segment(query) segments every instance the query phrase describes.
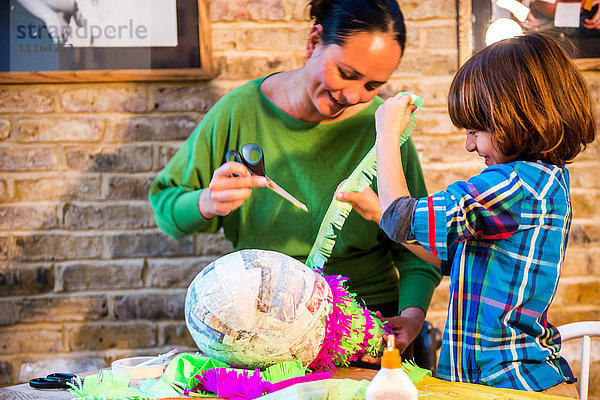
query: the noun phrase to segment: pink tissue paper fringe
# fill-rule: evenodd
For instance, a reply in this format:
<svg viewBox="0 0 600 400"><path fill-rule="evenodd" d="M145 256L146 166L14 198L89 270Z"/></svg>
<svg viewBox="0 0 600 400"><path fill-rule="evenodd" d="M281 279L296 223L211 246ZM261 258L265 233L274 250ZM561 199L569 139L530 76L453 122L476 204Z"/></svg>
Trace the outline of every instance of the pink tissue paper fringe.
<svg viewBox="0 0 600 400"><path fill-rule="evenodd" d="M249 371L238 372L233 370L228 371L224 368L207 369L193 378L198 382L198 386L192 391L197 392L201 390L214 393L219 397L227 398L230 400L249 400L258 398L263 395L270 393L273 389L273 384L267 381L263 380L257 368L250 376Z"/></svg>
<svg viewBox="0 0 600 400"><path fill-rule="evenodd" d="M340 346L346 337L350 337L352 333L352 315L345 315L342 311L339 305L348 303L353 301L343 283L348 279L341 276L323 276L331 288L332 296L331 301L333 309L327 320L325 337L320 350L316 358L308 367L315 371L321 371L328 370L332 372L338 371L333 362L339 356L345 356L346 350ZM367 353L368 341L373 337L371 333L367 331L363 340L362 349L348 357L348 361L355 361L361 356ZM369 310L363 308L363 313L368 323L362 328L369 331L375 324L372 316Z"/></svg>

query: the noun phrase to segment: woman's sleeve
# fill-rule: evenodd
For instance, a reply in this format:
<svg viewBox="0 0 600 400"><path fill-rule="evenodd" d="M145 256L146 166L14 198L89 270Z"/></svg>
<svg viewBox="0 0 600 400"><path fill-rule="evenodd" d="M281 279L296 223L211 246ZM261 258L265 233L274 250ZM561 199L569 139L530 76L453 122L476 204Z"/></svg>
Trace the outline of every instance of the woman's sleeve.
<svg viewBox="0 0 600 400"><path fill-rule="evenodd" d="M216 232L220 224L220 218L207 219L203 218L199 211L198 202L200 194L209 184L215 169L219 167L224 156L225 140L228 128L227 118L223 118L218 111L218 103L208 113L186 141L152 183L149 190L149 199L154 213L155 221L158 227L171 236L176 239L198 232Z"/></svg>
<svg viewBox="0 0 600 400"><path fill-rule="evenodd" d="M501 239L509 237L519 229L521 202L523 198L522 184L514 169L504 166L488 168L478 175L466 181L455 182L445 190L419 200L416 206L409 239L415 240L434 255L443 260L448 260L448 248L455 243L473 238L488 239Z"/></svg>
<svg viewBox="0 0 600 400"><path fill-rule="evenodd" d="M434 291L441 279L441 274L436 267L422 260L400 244L394 243L392 247L392 254L400 275L399 302L399 312L408 307L420 307L426 314ZM402 147L401 152L404 173L411 196L418 198L427 196L427 191L417 151L413 141L411 137Z"/></svg>

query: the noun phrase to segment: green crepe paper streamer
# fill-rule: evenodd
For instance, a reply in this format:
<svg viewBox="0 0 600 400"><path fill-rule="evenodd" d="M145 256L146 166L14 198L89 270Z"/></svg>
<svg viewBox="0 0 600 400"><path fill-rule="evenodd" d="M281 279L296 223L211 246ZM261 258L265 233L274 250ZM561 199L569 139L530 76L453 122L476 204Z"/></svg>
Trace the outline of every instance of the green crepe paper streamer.
<svg viewBox="0 0 600 400"><path fill-rule="evenodd" d="M184 389L194 389L197 385L194 377L204 371L215 368L225 368L229 371L233 370L239 372L245 371L241 369L230 368L228 364L214 359L197 354L185 353L181 353L170 362L162 377L146 390L145 394L153 398L168 397L177 397L183 394ZM302 365L301 360L294 360L273 365L261 372L261 376L266 380L272 383L276 383L288 379L305 375L305 369ZM199 393L191 392L187 396L194 397L216 397L216 393L206 392Z"/></svg>
<svg viewBox="0 0 600 400"><path fill-rule="evenodd" d="M286 388L261 397L260 400L364 400L366 388L370 382L366 380L340 379L327 379L316 381L299 383Z"/></svg>
<svg viewBox="0 0 600 400"><path fill-rule="evenodd" d="M174 383L183 387L189 388L193 383L193 377L205 370L222 367L225 368L229 367L229 365L223 362L198 354L186 353L182 353L174 358L167 367L161 379L163 378L172 384Z"/></svg>
<svg viewBox="0 0 600 400"><path fill-rule="evenodd" d="M430 370L419 367L413 360L409 360L402 362L401 367L414 384L418 383L423 377L427 375L432 376L432 372Z"/></svg>
<svg viewBox="0 0 600 400"><path fill-rule="evenodd" d="M129 386L129 372L120 370L116 371L108 370L102 370L96 374L85 377L84 383L78 376L73 384L69 383L72 388L68 391L81 399L89 400L102 399L127 399L132 400L145 398L143 394L138 390Z"/></svg>
<svg viewBox="0 0 600 400"><path fill-rule="evenodd" d="M263 371L261 373L262 378L269 382L273 383L277 383L289 379L304 376L307 370L302 366L302 360L295 360L293 361L288 361L276 364L267 368Z"/></svg>
<svg viewBox="0 0 600 400"><path fill-rule="evenodd" d="M140 390L129 387L129 373L125 371L102 370L97 374L86 377L83 383L77 378L70 392L82 399L88 400L103 399L127 399L131 400L149 398L178 397L183 394L185 388L190 389L196 386L194 377L204 371L215 368L223 368L240 372L245 370L230 368L226 363L197 354L181 353L170 362L160 379L150 379L140 382L139 386ZM273 365L260 373L264 380L274 383L305 375L305 369L302 365L301 360L294 360ZM189 392L189 397L216 397L216 394L208 392L200 393Z"/></svg>
<svg viewBox="0 0 600 400"><path fill-rule="evenodd" d="M352 316L351 330L352 334L342 342L337 345L343 349L343 354L339 354L333 361L335 365L347 366L350 362L349 358L358 353L376 357L379 356L383 331L383 323L372 314L375 325L369 331L371 336L365 349L363 343L366 331L366 319L361 308L355 300L355 294L348 291L350 297L349 301L338 305L344 314ZM339 201L334 197L321 224L314 244L309 254L305 264L313 269L322 270L331 255L337 236L337 232L341 231L346 219L352 210L352 205L348 202ZM359 192L371 185L376 174L376 151L374 146L363 159L341 186L338 191L350 191ZM416 125L416 118L413 112L407 127L400 137L400 146L407 141ZM411 103L418 108L422 107L424 100L416 95L406 92L400 92L396 96L407 94L411 96Z"/></svg>
<svg viewBox="0 0 600 400"><path fill-rule="evenodd" d="M186 353L182 353L175 356L168 365L164 373L158 381L147 390L147 395L154 398L167 397L177 397L183 394L184 389L195 387L193 378L204 370L221 367L226 368L230 366L226 363L198 354ZM216 397L216 394L207 392L203 393L190 393L189 396L198 397Z"/></svg>
<svg viewBox="0 0 600 400"><path fill-rule="evenodd" d="M323 268L331 254L337 237L336 231L340 231L352 209L351 203L337 200L334 195L333 199L320 226L316 239L312 247L305 264L311 268L319 270ZM350 191L359 192L370 186L376 174L376 155L374 146L367 154L339 189L339 191ZM410 136L416 124L416 117L412 112L408 126L402 134L400 140L400 145L406 142ZM401 92L395 96L400 96L407 94L411 96L411 104L421 108L425 100L409 92Z"/></svg>

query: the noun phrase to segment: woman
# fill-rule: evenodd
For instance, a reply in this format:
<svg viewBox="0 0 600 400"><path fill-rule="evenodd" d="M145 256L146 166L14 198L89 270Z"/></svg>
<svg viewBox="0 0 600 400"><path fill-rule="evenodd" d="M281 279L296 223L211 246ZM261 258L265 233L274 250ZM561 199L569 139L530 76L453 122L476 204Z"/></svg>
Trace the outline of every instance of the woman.
<svg viewBox="0 0 600 400"><path fill-rule="evenodd" d="M383 101L376 95L395 70L401 58L405 42L405 28L402 14L395 0L313 0L309 5L314 24L308 36L305 65L299 69L277 73L250 82L224 96L209 112L187 141L156 179L150 189L150 199L158 226L176 239L197 232L216 232L221 226L235 249L258 248L278 251L305 261L336 188L353 170L375 143L374 111ZM351 213L337 239L335 247L324 272L349 277L348 286L373 309L394 318L398 348L403 349L416 337L422 325L434 289L441 279L438 271L384 236L376 224L355 213ZM243 165L232 161L222 165L227 150L238 149L246 143L257 143L263 148L267 175L309 207L309 213L301 211L266 188L264 179L251 175ZM415 197L427 194L414 142L408 141L401 149L410 190Z"/></svg>

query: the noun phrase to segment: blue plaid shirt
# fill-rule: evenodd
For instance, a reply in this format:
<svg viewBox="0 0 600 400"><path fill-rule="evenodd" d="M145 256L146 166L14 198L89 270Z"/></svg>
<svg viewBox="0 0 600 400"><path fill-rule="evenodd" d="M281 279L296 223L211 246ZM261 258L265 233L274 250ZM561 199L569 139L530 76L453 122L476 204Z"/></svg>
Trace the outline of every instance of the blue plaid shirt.
<svg viewBox="0 0 600 400"><path fill-rule="evenodd" d="M495 387L535 391L543 390L565 381L575 381L566 361L558 354L561 342L557 329L547 321L547 312L556 291L565 252L572 214L569 190L569 176L566 167L536 162L517 161L487 168L480 174L464 182L456 182L443 191L418 201L409 237L449 264L451 277L449 310L437 372L438 377L452 381L479 383Z"/></svg>

